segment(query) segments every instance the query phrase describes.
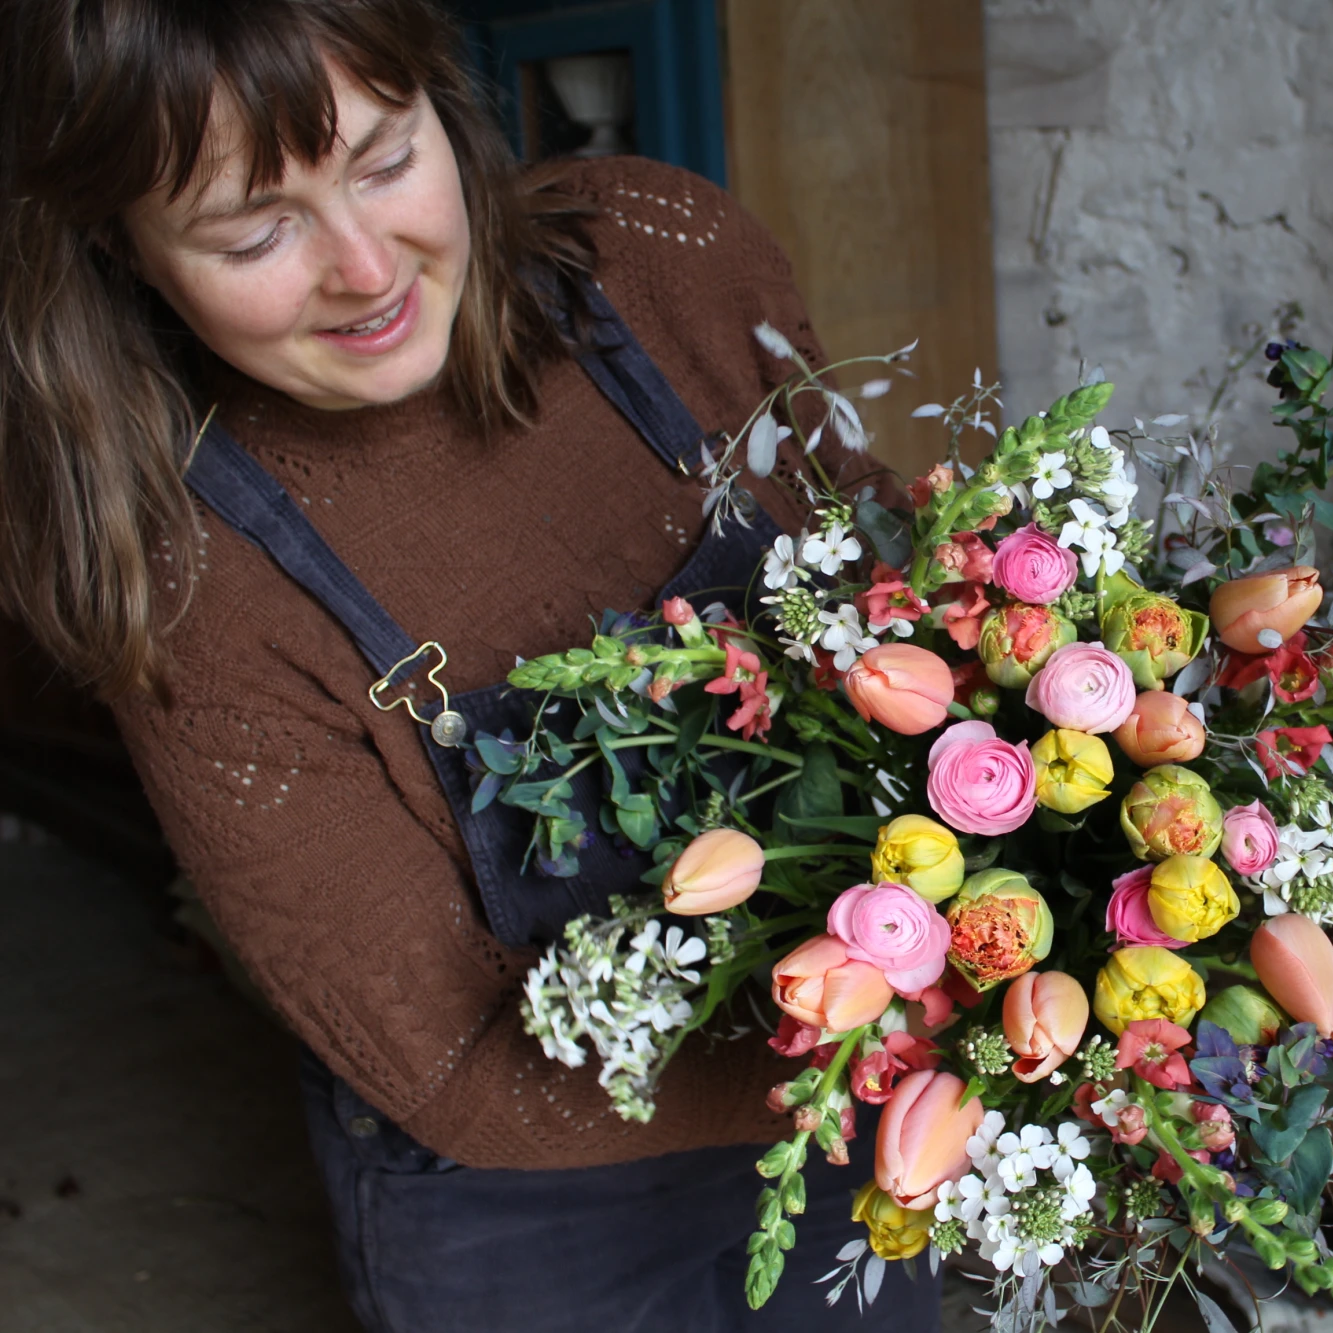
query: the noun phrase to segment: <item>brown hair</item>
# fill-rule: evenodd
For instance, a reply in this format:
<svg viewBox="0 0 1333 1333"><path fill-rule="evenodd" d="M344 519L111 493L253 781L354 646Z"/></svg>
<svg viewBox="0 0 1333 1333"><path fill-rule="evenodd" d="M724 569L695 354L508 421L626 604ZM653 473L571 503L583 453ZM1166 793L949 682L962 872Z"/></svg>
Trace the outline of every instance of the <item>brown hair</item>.
<svg viewBox="0 0 1333 1333"><path fill-rule="evenodd" d="M201 166L215 90L225 88L245 118L251 152L251 188L280 181L288 157L315 163L333 147L338 131L326 60L334 60L387 106L403 106L424 89L439 115L458 161L471 232L471 257L442 387L460 411L485 429L525 420L535 408L538 368L564 346L533 287L540 280L564 284L593 262L573 200L521 184L503 137L477 101L450 22L426 0L5 0L0 65L0 604L25 621L40 644L74 675L107 698L164 680L163 632L189 596L195 512L180 475L197 417L189 395L185 338L158 298L134 278L120 217L126 207L161 184L178 196ZM167 610L150 574L149 546L165 537L177 553L179 600Z"/></svg>

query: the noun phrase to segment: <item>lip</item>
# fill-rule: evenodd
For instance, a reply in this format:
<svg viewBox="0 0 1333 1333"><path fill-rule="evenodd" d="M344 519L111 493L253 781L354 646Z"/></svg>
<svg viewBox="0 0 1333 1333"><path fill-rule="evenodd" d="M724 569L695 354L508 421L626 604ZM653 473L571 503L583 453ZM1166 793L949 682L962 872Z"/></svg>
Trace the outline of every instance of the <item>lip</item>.
<svg viewBox="0 0 1333 1333"><path fill-rule="evenodd" d="M353 322L362 323L379 317L402 302L402 308L392 321L373 333L358 335L341 333L334 330L318 330L313 336L338 350L359 356L376 356L397 348L414 333L420 317L420 280L418 276L405 293L390 300L378 310L360 317Z"/></svg>

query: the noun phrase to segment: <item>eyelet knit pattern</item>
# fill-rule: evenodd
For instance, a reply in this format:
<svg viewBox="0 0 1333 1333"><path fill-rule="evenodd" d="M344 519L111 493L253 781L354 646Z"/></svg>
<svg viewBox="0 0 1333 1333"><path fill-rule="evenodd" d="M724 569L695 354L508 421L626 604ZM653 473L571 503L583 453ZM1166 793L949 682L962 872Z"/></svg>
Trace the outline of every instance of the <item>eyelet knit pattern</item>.
<svg viewBox="0 0 1333 1333"><path fill-rule="evenodd" d="M760 1035L728 1043L689 1042L666 1074L654 1122L630 1127L611 1113L591 1067L572 1072L547 1061L521 1028L516 997L531 954L503 949L487 932L451 815L404 710L381 715L366 698L372 674L345 631L261 553L205 510L199 579L188 614L171 633L173 706L137 696L118 706L118 721L171 843L225 936L289 1026L368 1100L433 1149L473 1166L543 1168L608 1163L701 1146L774 1139L782 1127L764 1107L764 1089L785 1075ZM236 374L226 375L219 419L299 501L325 537L408 633L448 648L447 685L460 692L500 680L515 660L582 643L603 608L645 606L693 549L703 529L698 484L665 468L572 361L548 368L538 422L485 441L427 392L384 408L315 412ZM570 187L598 210L589 226L600 253L599 282L706 430L735 429L786 370L753 340L752 326L768 319L816 363L821 356L782 253L765 231L714 185L665 165L626 157L574 167ZM755 494L784 523L799 517L779 488L765 482ZM870 471L864 460L851 460L848 476ZM171 579L169 549L158 560Z"/></svg>

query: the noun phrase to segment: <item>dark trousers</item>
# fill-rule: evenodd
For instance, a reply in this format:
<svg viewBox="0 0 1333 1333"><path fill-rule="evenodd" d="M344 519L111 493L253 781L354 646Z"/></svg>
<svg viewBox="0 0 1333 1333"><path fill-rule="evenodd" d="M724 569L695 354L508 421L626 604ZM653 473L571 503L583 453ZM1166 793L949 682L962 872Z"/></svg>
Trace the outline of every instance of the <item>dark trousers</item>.
<svg viewBox="0 0 1333 1333"><path fill-rule="evenodd" d="M354 1311L369 1333L796 1333L831 1333L878 1328L901 1333L938 1333L939 1289L922 1264L915 1283L893 1263L876 1303L863 1318L850 1288L832 1310L824 1302L829 1287L813 1280L837 1266L836 1251L865 1230L849 1220L852 1193L872 1172L873 1145L869 1137L852 1142L852 1166L831 1168L816 1151L806 1169L808 1208L796 1221L798 1241L774 1296L760 1312L750 1312L744 1300L745 1243L754 1226L754 1202L762 1183L753 1166L763 1149L752 1146L700 1150L614 1166L544 1171L470 1169L433 1154L364 1102L308 1052L303 1061L302 1081L312 1146L330 1199L342 1276Z"/></svg>

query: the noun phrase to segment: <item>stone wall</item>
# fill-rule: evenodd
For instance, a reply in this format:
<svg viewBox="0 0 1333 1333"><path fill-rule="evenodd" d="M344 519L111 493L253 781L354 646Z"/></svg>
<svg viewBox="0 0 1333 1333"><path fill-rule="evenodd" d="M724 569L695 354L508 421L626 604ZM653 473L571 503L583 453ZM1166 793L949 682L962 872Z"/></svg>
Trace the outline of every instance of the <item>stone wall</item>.
<svg viewBox="0 0 1333 1333"><path fill-rule="evenodd" d="M986 0L988 92L1000 366L1009 416L1025 416L1076 383L1080 357L1099 364L1119 387L1109 415L1115 424L1168 411L1204 414L1230 350L1244 344L1280 302L1299 301L1305 310L1300 336L1326 352L1333 337L1333 4L1328 0ZM1266 365L1255 361L1225 396L1226 430L1239 461L1274 447L1264 408Z"/></svg>

